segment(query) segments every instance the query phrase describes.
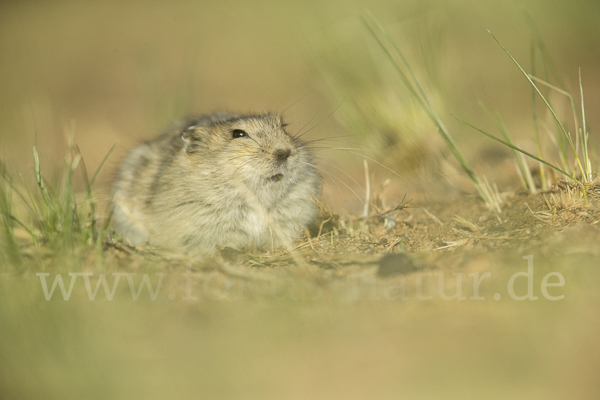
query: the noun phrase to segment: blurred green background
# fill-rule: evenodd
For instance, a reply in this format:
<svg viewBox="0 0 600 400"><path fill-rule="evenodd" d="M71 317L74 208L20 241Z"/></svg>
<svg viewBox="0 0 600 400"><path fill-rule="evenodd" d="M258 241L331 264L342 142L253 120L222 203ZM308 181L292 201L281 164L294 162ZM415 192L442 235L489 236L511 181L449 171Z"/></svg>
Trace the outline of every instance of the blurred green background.
<svg viewBox="0 0 600 400"><path fill-rule="evenodd" d="M447 195L450 190L474 191L431 126L402 87L392 68L357 17L367 8L380 20L410 60L443 119L477 171L501 183L501 191L518 188L514 165L505 163L506 151L451 119L453 113L492 130L477 101L502 115L515 140L526 149L534 149L530 85L487 33L489 28L524 66L529 66L532 31L526 15L534 21L569 91L578 95L578 68L582 69L588 122L593 136L600 121L600 1L586 0L319 1L0 1L0 158L28 179L33 177L32 145L37 141L45 172L62 162L67 137L72 133L92 171L116 142L117 148L99 182L105 194L120 158L139 141L152 137L173 120L189 114L217 111L284 111L292 131L315 125L307 137L352 136L330 144L374 149L370 156L400 173L406 181L371 163L374 186L391 176L397 193L418 200L427 186ZM564 302L388 301L363 297L354 302L336 294L332 283L317 300L260 294L247 301L148 301L133 302L124 284L113 302L88 300L80 284L71 301L44 301L37 276L0 268L0 398L74 398L356 399L441 398L598 399L599 346L597 245L581 241L594 227L557 232L547 243L559 254L563 245L573 252L545 257L536 253L536 266L545 271L560 270L566 278ZM48 255L27 261L36 271L61 272L155 272L153 262L135 255L123 261L107 251L99 267L93 257L75 250L71 259ZM453 272L491 271L497 278L484 295L504 290L510 274L525 269L520 254L501 254L470 248L439 263ZM362 181L363 161L352 154L325 149L322 159ZM289 271L292 291L315 290L328 270L306 271L299 267ZM552 96L567 125L573 121L564 98ZM327 180L325 191L333 207L343 207ZM161 267L175 281L186 267ZM182 282L166 283L164 291L182 292ZM544 146L553 147L548 135L543 136ZM553 122L539 109L546 126Z"/></svg>
<svg viewBox="0 0 600 400"><path fill-rule="evenodd" d="M223 110L243 112L284 110L293 130L318 124L309 134L310 138L353 135L348 141L380 151L370 155L403 174L419 169L444 170L435 161L442 143L402 88L388 61L357 18L366 8L379 18L417 71L445 122L473 163L483 157L482 172L486 172L496 146L451 119L452 112L486 127L478 101L499 112L522 147L532 148L531 87L485 30L492 30L524 66L529 66L532 29L526 17L533 19L566 85L577 96L578 68L582 70L588 118L593 134L597 119L600 54L599 1L466 1L304 1L300 2L264 1L124 1L83 2L71 1L3 1L0 6L0 157L23 172L32 166L31 148L37 138L43 164L52 165L64 156L65 137L73 133L91 170L96 167L113 144L119 143L102 182L105 188L121 156L139 141L153 137L170 122L185 115ZM332 151L323 154L352 175L363 174L355 157ZM564 107L563 119L571 121L568 107Z"/></svg>

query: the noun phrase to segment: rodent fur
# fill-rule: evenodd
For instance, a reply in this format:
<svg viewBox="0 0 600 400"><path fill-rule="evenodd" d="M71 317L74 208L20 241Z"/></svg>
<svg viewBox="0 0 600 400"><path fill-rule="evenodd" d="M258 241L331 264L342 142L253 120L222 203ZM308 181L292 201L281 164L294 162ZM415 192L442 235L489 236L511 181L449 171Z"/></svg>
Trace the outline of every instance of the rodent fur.
<svg viewBox="0 0 600 400"><path fill-rule="evenodd" d="M286 131L282 118L275 114L240 115L220 113L190 118L176 122L158 137L133 149L122 161L113 186L113 227L122 237L135 245L150 243L195 255L213 252L216 246L237 248L252 247L259 248L284 245L298 237L301 231L314 221L317 211L314 201L320 185L311 154L301 140Z"/></svg>

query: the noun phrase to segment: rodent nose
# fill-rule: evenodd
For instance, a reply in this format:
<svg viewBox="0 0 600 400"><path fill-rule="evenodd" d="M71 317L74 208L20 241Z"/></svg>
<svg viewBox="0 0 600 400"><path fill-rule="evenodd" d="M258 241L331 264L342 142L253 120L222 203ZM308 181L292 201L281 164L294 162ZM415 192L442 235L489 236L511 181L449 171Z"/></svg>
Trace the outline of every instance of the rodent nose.
<svg viewBox="0 0 600 400"><path fill-rule="evenodd" d="M277 161L283 162L284 161L290 156L291 152L291 150L289 149L278 149L274 152L275 158L276 156Z"/></svg>

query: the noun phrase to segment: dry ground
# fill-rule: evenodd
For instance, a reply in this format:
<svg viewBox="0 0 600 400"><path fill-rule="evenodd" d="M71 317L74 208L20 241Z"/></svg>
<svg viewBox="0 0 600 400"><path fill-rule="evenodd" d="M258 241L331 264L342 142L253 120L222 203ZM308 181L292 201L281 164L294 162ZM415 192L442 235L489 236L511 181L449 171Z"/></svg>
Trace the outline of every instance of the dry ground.
<svg viewBox="0 0 600 400"><path fill-rule="evenodd" d="M312 239L297 242L294 249L247 253L223 248L218 256L197 261L153 248L134 248L109 238L100 260L95 252L79 253L66 265L53 256L25 251L35 271L48 271L51 280L59 272L93 272L92 287L100 273L132 273L136 289L146 273L155 290L160 274L165 274L154 301L146 287L135 301L124 276L110 302L101 290L94 301L90 301L81 277L67 302L57 292L51 301L45 301L39 278L29 272L17 277L4 274L1 287L2 306L2 391L10 398L198 398L490 398L597 398L598 336L600 330L597 268L600 212L595 195L586 206L563 186L535 195L516 193L509 196L500 216L488 210L479 199L465 197L445 203L413 204L392 213L396 226L386 229L386 217L375 211L371 218L333 216ZM515 281L513 298L507 290L511 275L527 271L529 254L533 256L532 293L538 300L515 299L527 295L529 282L522 276ZM546 298L540 286L547 273L560 273L565 285L547 287ZM488 273L474 293L473 281Z"/></svg>

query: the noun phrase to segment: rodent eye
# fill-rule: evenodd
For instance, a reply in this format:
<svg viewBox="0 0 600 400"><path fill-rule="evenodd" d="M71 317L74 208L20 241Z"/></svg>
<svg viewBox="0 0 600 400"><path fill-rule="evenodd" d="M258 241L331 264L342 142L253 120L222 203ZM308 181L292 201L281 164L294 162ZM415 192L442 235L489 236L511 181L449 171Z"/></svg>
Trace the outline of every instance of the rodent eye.
<svg viewBox="0 0 600 400"><path fill-rule="evenodd" d="M249 135L244 131L239 129L236 129L232 131L232 136L234 139L239 138L245 137Z"/></svg>

